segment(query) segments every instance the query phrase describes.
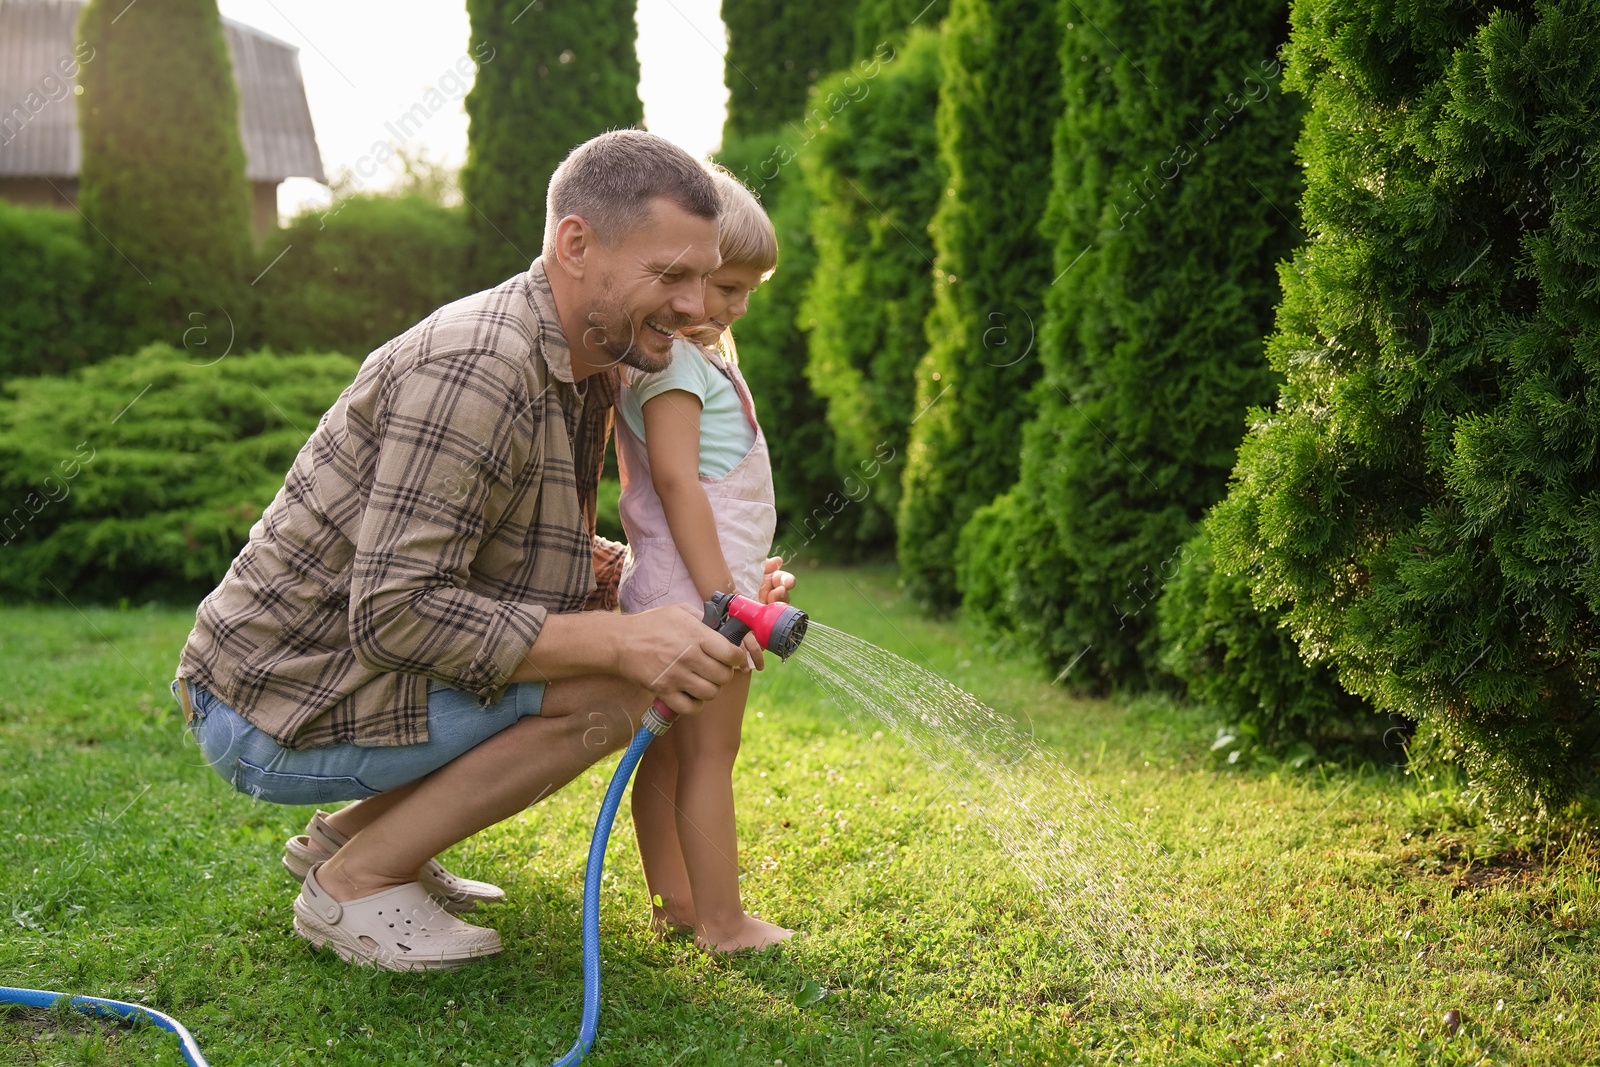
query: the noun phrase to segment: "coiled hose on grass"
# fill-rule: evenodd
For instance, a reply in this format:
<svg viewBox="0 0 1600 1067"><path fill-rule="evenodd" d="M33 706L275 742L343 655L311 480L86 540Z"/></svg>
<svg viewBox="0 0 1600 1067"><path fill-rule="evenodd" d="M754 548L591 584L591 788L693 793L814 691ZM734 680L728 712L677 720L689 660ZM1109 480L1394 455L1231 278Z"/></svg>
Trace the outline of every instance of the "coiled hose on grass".
<svg viewBox="0 0 1600 1067"><path fill-rule="evenodd" d="M641 727L624 753L614 773L600 809L586 865L581 922L584 994L579 1036L568 1051L552 1067L575 1067L592 1048L597 1032L600 1002L599 897L604 858L615 816L623 794L639 760L655 735L648 727ZM210 1067L193 1036L181 1023L164 1013L136 1004L89 996L71 996L57 992L0 986L0 1003L49 1009L64 1001L73 1009L87 1014L109 1016L129 1021L143 1021L177 1035L181 1052L188 1067Z"/></svg>
<svg viewBox="0 0 1600 1067"><path fill-rule="evenodd" d="M72 1009L85 1013L146 1022L177 1035L184 1061L192 1067L209 1067L194 1038L183 1025L168 1015L143 1006L109 999L87 996L71 996L57 992L0 986L0 1004L15 1004L38 1008L52 1008L65 999Z"/></svg>

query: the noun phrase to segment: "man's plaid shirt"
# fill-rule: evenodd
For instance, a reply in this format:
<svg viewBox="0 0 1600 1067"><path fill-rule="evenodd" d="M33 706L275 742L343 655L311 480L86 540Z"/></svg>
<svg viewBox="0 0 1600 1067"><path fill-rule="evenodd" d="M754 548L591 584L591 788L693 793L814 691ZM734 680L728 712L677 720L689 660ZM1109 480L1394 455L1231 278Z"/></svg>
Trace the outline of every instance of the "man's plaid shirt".
<svg viewBox="0 0 1600 1067"><path fill-rule="evenodd" d="M597 490L618 382L614 368L576 384L542 259L529 272L445 307L371 354L317 427L218 587L201 603L176 673L204 686L285 747L306 748L347 741L376 747L426 742L428 678L495 700L539 634L547 613L613 608L624 548L594 535Z"/></svg>

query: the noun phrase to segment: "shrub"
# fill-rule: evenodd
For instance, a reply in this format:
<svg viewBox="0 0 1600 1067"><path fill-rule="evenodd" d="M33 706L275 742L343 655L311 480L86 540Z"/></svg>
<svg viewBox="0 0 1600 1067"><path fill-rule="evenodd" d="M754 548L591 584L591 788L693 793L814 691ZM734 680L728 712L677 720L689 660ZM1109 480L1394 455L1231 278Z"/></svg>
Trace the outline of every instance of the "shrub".
<svg viewBox="0 0 1600 1067"><path fill-rule="evenodd" d="M902 577L912 594L937 609L956 605L955 546L962 523L1016 480L1020 450L1017 428L1033 413L1028 389L1038 376L1035 329L1043 318L1043 294L1051 279L1049 247L1038 232L1049 175L1051 126L1060 113L1057 0L956 0L942 30L942 69L937 128L948 183L929 228L936 252L933 310L926 323L928 353L917 371L914 411L922 413L910 430L898 527L898 554Z"/></svg>
<svg viewBox="0 0 1600 1067"><path fill-rule="evenodd" d="M1157 608L1161 665L1183 683L1190 698L1219 712L1225 722L1245 728L1270 747L1305 738L1319 745L1369 735L1387 723L1371 714L1370 703L1343 690L1327 662L1305 663L1278 610L1254 608L1247 579L1215 568L1209 536L1204 526L1159 573L1165 584Z"/></svg>
<svg viewBox="0 0 1600 1067"><path fill-rule="evenodd" d="M1523 4L1493 11L1301 0L1294 10L1289 82L1312 106L1299 150L1306 167L1305 217L1313 238L1283 273L1284 297L1267 355L1286 380L1273 409L1255 408L1229 491L1210 521L1217 566L1247 576L1257 604L1281 609L1302 651L1333 663L1341 683L1381 709L1423 721L1467 754L1470 771L1506 803L1555 801L1572 790L1593 758L1600 687L1600 343L1600 172L1593 159L1600 94L1600 4Z"/></svg>
<svg viewBox="0 0 1600 1067"><path fill-rule="evenodd" d="M80 369L69 376L13 380L0 406L0 596L22 599L65 597L73 602L156 598L193 604L220 580L324 411L353 379L360 362L342 355L233 355L211 365L192 363L189 353L160 344Z"/></svg>
<svg viewBox="0 0 1600 1067"><path fill-rule="evenodd" d="M87 360L93 340L86 322L86 306L91 280L91 255L84 240L81 219L75 214L52 209L24 208L0 201L0 290L6 297L0 304L0 380L18 375L60 373Z"/></svg>
<svg viewBox="0 0 1600 1067"><path fill-rule="evenodd" d="M341 197L326 211L303 214L265 244L259 256L264 274L259 281L261 317L253 342L282 351L331 350L362 356L406 330L439 307L472 292L467 263L470 240L463 207L446 207L420 194L394 196L359 194Z"/></svg>
<svg viewBox="0 0 1600 1067"><path fill-rule="evenodd" d="M896 44L917 27L936 29L951 6L950 0L860 0L854 15L855 54L862 57L872 54L884 43Z"/></svg>
<svg viewBox="0 0 1600 1067"><path fill-rule="evenodd" d="M82 64L78 102L82 149L79 207L97 232L89 246L94 258L94 317L107 328L107 352L126 351L151 340L176 344L196 323L250 322L252 294L245 273L251 255L250 197L238 127L239 100L215 0L148 0L133 6L122 0L93 0L83 9L78 33L94 58Z"/></svg>
<svg viewBox="0 0 1600 1067"><path fill-rule="evenodd" d="M1048 550L1056 534L1043 510L1029 505L1014 490L977 509L960 531L955 556L957 584L963 595L966 616L988 631L1005 634L1020 643L1025 654L1047 664L1043 649L1066 646L1070 638L1062 629L1062 604L1055 593L1066 581L1061 553ZM1057 667L1063 681L1080 667L1081 655Z"/></svg>
<svg viewBox="0 0 1600 1067"><path fill-rule="evenodd" d="M799 315L809 334L807 376L815 393L824 399L835 440L835 466L838 479L855 478L862 462L892 455L896 476L877 479L858 504L858 537L866 549L891 546L908 426L915 413L915 368L927 349L922 327L932 301L932 250L925 233L945 184L933 125L940 75L937 33L918 29L887 57L871 80L855 70L841 73L818 85L817 99L837 101L799 157L812 202L810 225L818 259Z"/></svg>
<svg viewBox="0 0 1600 1067"><path fill-rule="evenodd" d="M634 0L467 0L471 24L471 51L477 62L476 81L464 101L470 121L468 157L460 178L472 240L472 289L492 285L526 268L540 253L544 231L545 195L551 173L575 146L609 129L637 126L644 116L638 94L637 31Z"/></svg>
<svg viewBox="0 0 1600 1067"><path fill-rule="evenodd" d="M832 464L834 444L823 403L812 392L805 375L806 340L796 320L797 308L816 264L808 224L811 204L788 138L772 134L731 141L718 159L757 192L776 229L779 243L779 265L773 276L751 297L747 314L735 328L742 372L748 380L771 454L778 516L775 551L791 560L802 554L831 554L837 545L851 543L858 511L853 507L835 506L841 489Z"/></svg>
<svg viewBox="0 0 1600 1067"><path fill-rule="evenodd" d="M1061 621L1042 633L1032 617L1006 619L1001 604L978 609L1032 640L1056 668L1082 655L1072 677L1099 688L1145 686L1160 678L1153 613L1142 610L1161 590L1154 576L1192 535L1205 510L1223 494L1249 404L1270 398L1275 379L1261 352L1278 291L1274 269L1299 235L1292 218L1301 182L1290 153L1302 109L1278 91L1276 56L1284 29L1284 0L1249 0L1159 7L1070 0L1062 6L1063 115L1056 131L1052 201L1046 224L1054 239L1055 257L1040 345L1043 374L1038 416L1025 435L1016 506L1041 508L1049 522L1028 524L1055 534L1027 551L1059 554L1060 561L1036 566L1062 580L1044 593L1057 603Z"/></svg>

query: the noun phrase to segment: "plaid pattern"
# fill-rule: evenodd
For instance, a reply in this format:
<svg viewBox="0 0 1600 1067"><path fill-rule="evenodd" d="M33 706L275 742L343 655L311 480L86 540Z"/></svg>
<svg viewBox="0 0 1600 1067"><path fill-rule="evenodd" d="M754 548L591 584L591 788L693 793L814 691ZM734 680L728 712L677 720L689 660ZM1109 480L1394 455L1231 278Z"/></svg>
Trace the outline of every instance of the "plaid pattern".
<svg viewBox="0 0 1600 1067"><path fill-rule="evenodd" d="M200 605L176 673L204 686L287 749L350 742L374 747L427 741L427 679L434 678L493 702L537 638L547 613L613 608L624 548L594 535L598 483L619 380L614 369L576 384L542 260L527 272L443 308L371 354L312 434L220 584Z"/></svg>

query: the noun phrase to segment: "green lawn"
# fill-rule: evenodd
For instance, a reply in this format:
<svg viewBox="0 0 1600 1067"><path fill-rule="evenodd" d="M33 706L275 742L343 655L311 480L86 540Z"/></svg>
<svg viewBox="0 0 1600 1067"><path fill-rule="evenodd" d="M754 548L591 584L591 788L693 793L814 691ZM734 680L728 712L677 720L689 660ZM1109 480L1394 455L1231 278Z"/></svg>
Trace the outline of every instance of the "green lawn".
<svg viewBox="0 0 1600 1067"><path fill-rule="evenodd" d="M602 913L604 997L595 1065L842 1064L1600 1063L1596 846L1570 823L1540 840L1504 836L1477 818L1450 776L1420 782L1386 766L1227 760L1210 749L1219 722L1202 710L1071 699L1025 665L1001 660L954 625L923 620L880 570L805 570L795 599L818 619L922 663L1017 719L1166 853L1167 884L1136 886L1130 900L1181 901L1166 917L1224 933L1195 955L1163 954L1156 968L1125 969L1072 919L1074 900L1051 907L988 835L980 803L882 729L860 728L793 664L773 666L757 681L737 780L746 901L761 914L812 935L771 955L718 960L652 936L625 808L614 833ZM583 856L610 763L533 809L454 850L450 865L507 887L509 900L486 914L508 946L502 956L457 973L406 976L351 969L291 935L292 885L277 863L282 840L310 815L235 796L186 742L166 685L193 616L168 609L77 609L64 605L0 609L0 982L150 1003L187 1023L214 1064L548 1064L576 1035L580 989L578 917ZM0 1064L178 1064L175 1043L156 1031L78 1021L60 1014L0 1010ZM1451 1008L1465 1017L1454 1037L1440 1023Z"/></svg>

